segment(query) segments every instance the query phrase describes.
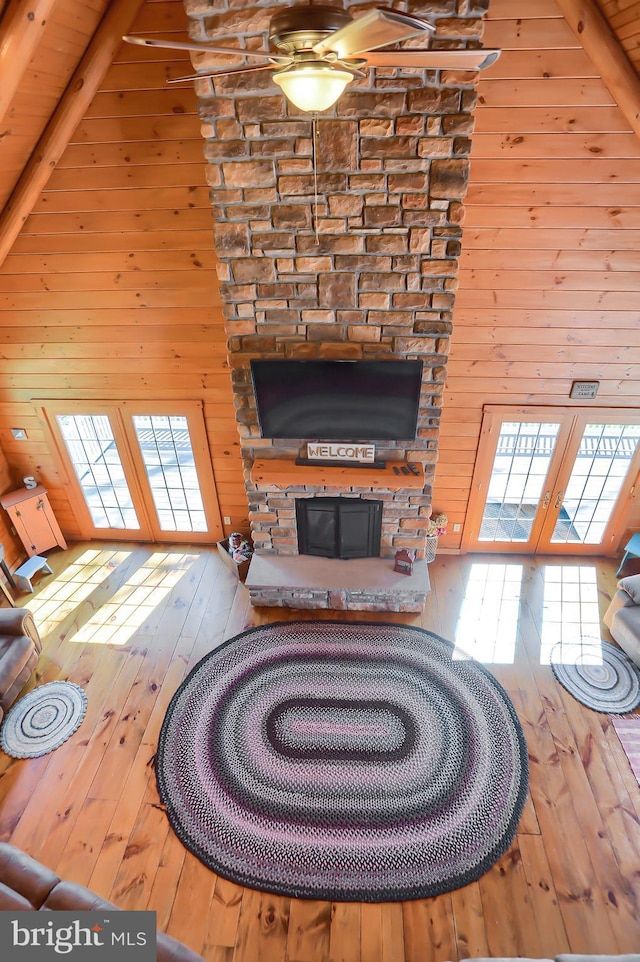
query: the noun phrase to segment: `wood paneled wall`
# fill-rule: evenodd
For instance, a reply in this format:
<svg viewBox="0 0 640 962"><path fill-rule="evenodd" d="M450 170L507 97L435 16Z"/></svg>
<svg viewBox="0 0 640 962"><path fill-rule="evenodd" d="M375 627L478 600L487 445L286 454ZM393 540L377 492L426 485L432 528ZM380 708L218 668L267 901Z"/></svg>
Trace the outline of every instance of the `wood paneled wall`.
<svg viewBox="0 0 640 962"><path fill-rule="evenodd" d="M3 547L5 560L8 566L12 569L16 567L16 562L24 557L24 550L18 538L14 534L9 516L4 511L0 509L0 543ZM0 448L0 492L5 493L16 488L20 483L13 475L6 457ZM4 579L4 575L0 573L0 578Z"/></svg>
<svg viewBox="0 0 640 962"><path fill-rule="evenodd" d="M200 125L192 86L166 88L165 77L191 73L189 58L169 51L153 51L124 44L0 272L0 441L15 479L31 473L49 489L51 503L66 535L71 539L79 533L57 467L36 414L36 405L46 398L195 399L203 402L222 515L232 518L228 530L247 528L247 511L228 371ZM185 35L187 19L181 0L146 3L132 29L140 33ZM29 439L15 442L10 428L25 427Z"/></svg>
<svg viewBox="0 0 640 962"><path fill-rule="evenodd" d="M637 294L640 284L640 141L633 133L552 0L519 0L515 20L512 0L491 0L483 43L504 49L501 57L480 81L460 270L433 506L448 513L451 526L441 545L458 548L461 536L452 532L453 523L464 524L484 403L575 405L568 397L574 379L600 380L599 396L590 405L638 408L640 393L640 317ZM640 525L640 503L629 523Z"/></svg>
<svg viewBox="0 0 640 962"><path fill-rule="evenodd" d="M45 485L65 534L72 539L78 530L34 405L48 398L191 398L203 401L222 515L231 517L231 529L247 527L246 500L228 372L199 124L192 87L166 87L165 76L191 72L187 57L124 45L0 273L0 444L7 457L9 479L0 471L2 490L31 473ZM457 548L460 537L451 527L464 521L484 403L567 403L572 379L601 380L597 404L638 407L640 344L637 250L640 246L640 145L552 0L491 0L484 41L505 51L481 80L453 340L433 504L452 520L442 545ZM187 21L181 0L147 0L132 30L184 36ZM640 3L602 0L614 24ZM26 427L28 440L14 441L10 428ZM630 523L640 526L640 507Z"/></svg>

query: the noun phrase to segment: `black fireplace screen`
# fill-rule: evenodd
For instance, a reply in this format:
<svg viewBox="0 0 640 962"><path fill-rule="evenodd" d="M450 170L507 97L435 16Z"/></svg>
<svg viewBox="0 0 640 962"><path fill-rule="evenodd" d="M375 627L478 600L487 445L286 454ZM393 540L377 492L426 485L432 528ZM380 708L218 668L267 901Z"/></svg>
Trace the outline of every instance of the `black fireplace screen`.
<svg viewBox="0 0 640 962"><path fill-rule="evenodd" d="M298 536L298 549L300 553L325 557L349 559L380 556L382 501L356 498L327 498L296 499L296 512Z"/></svg>

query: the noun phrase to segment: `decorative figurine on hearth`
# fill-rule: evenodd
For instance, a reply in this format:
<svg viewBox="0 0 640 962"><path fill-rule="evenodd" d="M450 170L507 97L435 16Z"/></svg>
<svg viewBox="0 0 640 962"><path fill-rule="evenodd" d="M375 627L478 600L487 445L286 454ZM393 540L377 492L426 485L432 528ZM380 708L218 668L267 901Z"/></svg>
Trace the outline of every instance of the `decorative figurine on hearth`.
<svg viewBox="0 0 640 962"><path fill-rule="evenodd" d="M251 559L253 552L253 548L247 539L241 533L235 532L229 535L229 552L234 561L239 563Z"/></svg>
<svg viewBox="0 0 640 962"><path fill-rule="evenodd" d="M411 575L414 561L414 554L406 549L404 548L396 552L395 557L394 571L407 575Z"/></svg>

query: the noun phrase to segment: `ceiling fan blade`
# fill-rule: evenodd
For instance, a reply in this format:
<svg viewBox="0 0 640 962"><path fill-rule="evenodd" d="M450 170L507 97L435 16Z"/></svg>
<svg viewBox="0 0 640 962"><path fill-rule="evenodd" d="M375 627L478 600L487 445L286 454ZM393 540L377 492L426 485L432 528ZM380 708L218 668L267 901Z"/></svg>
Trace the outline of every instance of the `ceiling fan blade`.
<svg viewBox="0 0 640 962"><path fill-rule="evenodd" d="M377 8L356 18L352 22L332 33L313 46L314 53L322 55L334 51L340 60L416 36L433 33L435 29L429 22L417 17L382 8Z"/></svg>
<svg viewBox="0 0 640 962"><path fill-rule="evenodd" d="M142 46L192 51L206 53L234 54L245 58L250 57L269 58L274 62L286 64L291 63L291 58L283 55L273 54L269 51L255 51L215 45L206 42L200 43L195 41L185 42L125 35L122 39L129 43Z"/></svg>
<svg viewBox="0 0 640 962"><path fill-rule="evenodd" d="M400 69L404 67L416 67L424 69L481 70L492 65L500 57L501 49L455 50L432 50L414 49L412 50L384 51L377 51L361 54L367 65L373 67L395 67Z"/></svg>
<svg viewBox="0 0 640 962"><path fill-rule="evenodd" d="M259 71L273 68L272 62L260 65L251 65L213 71L209 71L205 73L167 79L167 84L174 84L210 78L214 79L217 77L227 76L249 72Z"/></svg>

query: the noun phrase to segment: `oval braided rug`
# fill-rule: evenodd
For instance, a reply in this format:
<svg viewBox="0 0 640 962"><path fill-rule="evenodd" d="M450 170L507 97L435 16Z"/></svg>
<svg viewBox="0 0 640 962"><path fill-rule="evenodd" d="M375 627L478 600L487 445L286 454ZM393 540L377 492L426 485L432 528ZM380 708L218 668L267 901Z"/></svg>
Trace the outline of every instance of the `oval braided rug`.
<svg viewBox="0 0 640 962"><path fill-rule="evenodd" d="M623 650L606 640L589 639L572 642L560 642L552 648L550 660L552 671L559 682L574 698L593 711L604 713L625 714L633 711L640 703L640 670Z"/></svg>
<svg viewBox="0 0 640 962"><path fill-rule="evenodd" d="M506 692L484 667L455 651L452 644L420 628L383 624L306 621L272 624L248 630L212 652L193 669L172 700L163 723L157 758L158 787L174 830L186 847L217 873L242 885L302 898L373 901L401 900L438 895L479 878L513 841L528 789L527 751L522 729Z"/></svg>

